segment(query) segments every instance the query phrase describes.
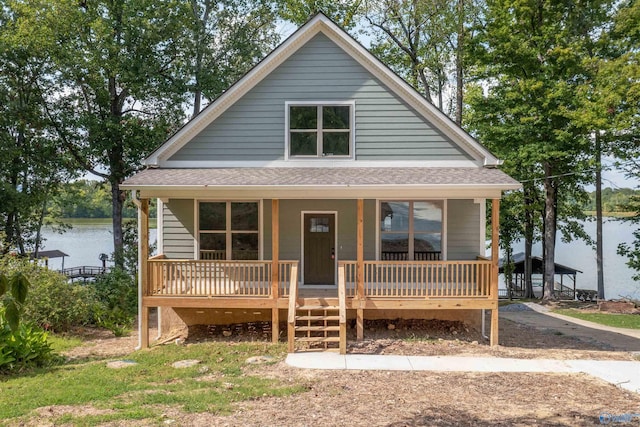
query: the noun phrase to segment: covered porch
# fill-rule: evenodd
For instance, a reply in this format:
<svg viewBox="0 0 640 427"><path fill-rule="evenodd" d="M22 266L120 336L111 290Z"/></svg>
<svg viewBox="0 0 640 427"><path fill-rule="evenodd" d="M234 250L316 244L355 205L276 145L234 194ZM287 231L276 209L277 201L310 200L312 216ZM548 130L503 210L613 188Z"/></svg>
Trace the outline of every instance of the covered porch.
<svg viewBox="0 0 640 427"><path fill-rule="evenodd" d="M153 193L160 197L167 197L157 192L140 191L138 199L140 236L140 333L142 347L149 347L149 309L155 307L202 309L246 309L271 311L273 342L279 341L281 316L288 323L287 333L290 351L294 351L296 338L301 336L320 342L336 341L342 353L346 350L346 323L348 311L355 314L357 340L363 340L365 312L391 310L491 310L490 344L498 344L498 255L499 198L492 198L492 259L481 258L458 260L424 259L420 255L409 260L394 255L392 259L379 250L377 259L365 258L365 198L355 198L355 259L337 258L336 286L301 286L303 272L301 260L281 260L283 234L288 231L281 217L281 198L270 198L270 246L267 259L214 259L201 255L199 259L184 259L168 258L164 253L150 258L148 252L149 218L149 198ZM336 323L325 327L335 329L337 336L316 333L319 327L309 321L310 317L330 319L335 317Z"/></svg>

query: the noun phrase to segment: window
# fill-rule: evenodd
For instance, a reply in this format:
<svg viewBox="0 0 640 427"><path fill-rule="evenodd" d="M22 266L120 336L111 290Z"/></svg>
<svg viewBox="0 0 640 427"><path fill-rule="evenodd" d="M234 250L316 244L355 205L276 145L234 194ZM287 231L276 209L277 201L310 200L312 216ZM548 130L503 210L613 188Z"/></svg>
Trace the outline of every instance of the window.
<svg viewBox="0 0 640 427"><path fill-rule="evenodd" d="M259 207L258 202L223 202L200 202L198 211L199 215L198 223L199 229L199 247L200 259L211 260L259 260Z"/></svg>
<svg viewBox="0 0 640 427"><path fill-rule="evenodd" d="M380 203L380 260L438 260L442 259L441 253L442 249L442 233L443 201L385 201Z"/></svg>
<svg viewBox="0 0 640 427"><path fill-rule="evenodd" d="M352 141L353 137L352 124L353 104L323 104L311 105L287 104L287 110L289 127L288 131L289 157L352 157Z"/></svg>

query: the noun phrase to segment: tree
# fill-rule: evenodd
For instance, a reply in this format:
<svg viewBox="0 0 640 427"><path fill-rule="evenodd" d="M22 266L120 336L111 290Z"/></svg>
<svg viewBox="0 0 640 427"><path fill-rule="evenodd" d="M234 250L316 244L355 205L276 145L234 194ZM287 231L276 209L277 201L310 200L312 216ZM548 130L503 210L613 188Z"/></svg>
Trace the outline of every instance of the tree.
<svg viewBox="0 0 640 427"><path fill-rule="evenodd" d="M573 2L550 3L537 0L510 1L496 0L487 2L486 22L481 40L476 46L488 86L486 98L503 105L502 111L496 109L495 125L500 127L511 142L507 151L497 152L505 159L511 158L540 183L544 195L543 228L543 256L545 260L544 298L554 298L554 282L555 246L560 214L567 213L567 219L580 213L568 206L571 201L585 197L581 184L589 180L589 130L574 120L574 113L579 107L579 99L574 95L585 71L580 59L587 46L584 35L603 26L602 11L608 3L597 1L575 7ZM579 230L574 220L560 227L564 239L574 236ZM476 97L474 108L482 107L481 99ZM483 116L479 110L477 117Z"/></svg>
<svg viewBox="0 0 640 427"><path fill-rule="evenodd" d="M0 245L0 254L15 250L23 256L32 251L37 253L42 240L40 232L43 222L48 200L58 183L70 177L67 156L47 119L40 101L43 93L51 89L50 75L53 71L49 59L49 50L53 47L49 29L45 28L38 34L32 34L31 22L28 18L30 9L21 2L8 1L0 11L0 92L0 162L2 166L0 173L0 217L4 240Z"/></svg>
<svg viewBox="0 0 640 427"><path fill-rule="evenodd" d="M189 35L184 38L185 48L183 54L184 67L183 71L187 89L193 96L193 104L192 117L198 114L202 107L203 98L214 99L241 76L270 50L279 39L275 31L275 12L273 3L265 0L227 0L223 1L203 0L190 0L190 12L185 25Z"/></svg>
<svg viewBox="0 0 640 427"><path fill-rule="evenodd" d="M303 24L318 12L322 12L342 27L347 29L352 28L357 24L365 5L363 0L283 0L279 2L280 8L280 16L284 19L299 25Z"/></svg>
<svg viewBox="0 0 640 427"><path fill-rule="evenodd" d="M614 141L613 152L617 157L621 159L620 166L630 178L640 179L640 118L638 114L640 110L640 65L640 1L628 0L621 3L616 13L612 30L612 46L620 53L616 58L605 63L606 71L603 75L603 92L609 95L611 103L606 107L613 124L613 130L609 134ZM635 280L640 281L640 227L633 232L634 241L629 244L621 244L618 248L618 254L628 257L627 265L639 273L633 276ZM636 194L630 197L629 203L624 207L635 215L626 219L636 226L640 226L640 197Z"/></svg>
<svg viewBox="0 0 640 427"><path fill-rule="evenodd" d="M42 101L48 118L53 125L62 145L70 154L78 167L106 180L111 189L113 232L116 265L123 265L122 211L125 195L119 187L123 180L134 172L147 152L161 142L181 121L183 114L181 106L184 96L181 85L176 87L175 63L179 61L181 53L178 42L185 35L182 18L188 11L184 3L171 0L156 1L146 0L131 2L119 0L88 2L78 2L74 0L56 0L31 8L29 17L34 33L48 27L56 30L49 60L52 64L51 76L56 86L42 94Z"/></svg>
<svg viewBox="0 0 640 427"><path fill-rule="evenodd" d="M372 51L423 94L426 99L437 105L439 109L451 115L458 124L462 124L464 88L468 68L467 64L468 46L475 35L470 21L480 14L480 2L473 0L460 0L453 2L438 0L372 0L367 3L366 12L366 19L372 28ZM455 103L448 103L449 98L455 98Z"/></svg>

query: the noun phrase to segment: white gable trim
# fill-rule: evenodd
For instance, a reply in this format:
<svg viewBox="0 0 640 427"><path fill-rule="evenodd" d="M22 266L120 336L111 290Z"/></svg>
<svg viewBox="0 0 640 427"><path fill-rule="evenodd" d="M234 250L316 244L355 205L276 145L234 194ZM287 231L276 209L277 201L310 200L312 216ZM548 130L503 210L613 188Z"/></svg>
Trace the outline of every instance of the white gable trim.
<svg viewBox="0 0 640 427"><path fill-rule="evenodd" d="M402 79L394 73L367 50L321 12L305 24L279 46L243 77L172 136L160 147L153 152L143 163L148 166L165 166L166 161L267 76L314 36L321 32L343 49L353 58L416 110L475 159L486 166L494 166L502 163L498 159Z"/></svg>

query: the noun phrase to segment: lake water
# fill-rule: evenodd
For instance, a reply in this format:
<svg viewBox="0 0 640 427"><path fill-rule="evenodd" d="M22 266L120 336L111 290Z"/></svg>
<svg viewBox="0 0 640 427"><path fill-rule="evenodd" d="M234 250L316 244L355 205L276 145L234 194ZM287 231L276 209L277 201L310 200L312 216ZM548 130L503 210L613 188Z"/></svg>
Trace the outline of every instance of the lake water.
<svg viewBox="0 0 640 427"><path fill-rule="evenodd" d="M47 238L44 249L57 249L71 255L65 259L65 267L88 265L102 265L98 258L101 253L112 254L113 248L111 224L103 221L88 220L84 221L72 221L73 228L62 235L45 228L43 235ZM626 259L615 254L618 244L623 242L630 243L633 238L632 233L634 229L630 224L608 218L603 225L604 243L604 260L605 296L609 299L625 296L640 299L640 283L632 280L633 271L626 266ZM596 289L597 285L595 250L581 241L575 241L567 244L557 241L556 262L583 271L577 275L577 287L583 289ZM584 228L595 238L596 222L587 222ZM60 269L61 259L52 259L49 263L51 269ZM150 231L150 241L155 243L157 230L153 227ZM524 244L521 242L513 248L515 253L524 251ZM541 256L541 244L534 245L533 254Z"/></svg>
<svg viewBox="0 0 640 427"><path fill-rule="evenodd" d="M75 220L67 220L73 227L62 234L54 232L51 228L44 227L43 232L45 239L43 250L59 250L69 255L64 261L65 268L79 266L101 266L102 262L99 259L100 254L105 253L111 257L114 249L111 223L101 219ZM49 259L49 268L54 269L62 269L62 258ZM151 244L156 241L157 231L154 227L149 230Z"/></svg>
<svg viewBox="0 0 640 427"><path fill-rule="evenodd" d="M622 296L640 299L640 283L632 280L633 271L626 264L626 258L616 254L617 246L621 243L630 243L634 240L632 233L634 228L631 224L613 219L605 218L603 225L603 250L605 293L606 299L615 299ZM582 272L577 274L576 285L578 289L597 289L597 269L595 249L581 241L574 241L570 243L562 243L559 238L556 244L556 263L571 267ZM595 242L596 224L594 220L585 224L585 229ZM533 255L542 256L542 243L536 243L533 248ZM514 253L524 252L524 242L519 242L514 248Z"/></svg>

